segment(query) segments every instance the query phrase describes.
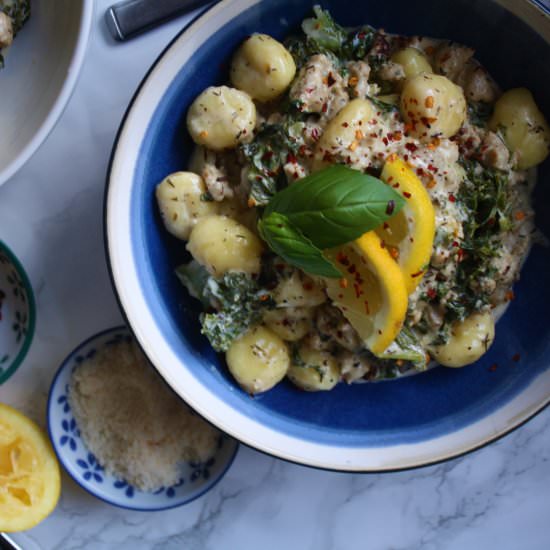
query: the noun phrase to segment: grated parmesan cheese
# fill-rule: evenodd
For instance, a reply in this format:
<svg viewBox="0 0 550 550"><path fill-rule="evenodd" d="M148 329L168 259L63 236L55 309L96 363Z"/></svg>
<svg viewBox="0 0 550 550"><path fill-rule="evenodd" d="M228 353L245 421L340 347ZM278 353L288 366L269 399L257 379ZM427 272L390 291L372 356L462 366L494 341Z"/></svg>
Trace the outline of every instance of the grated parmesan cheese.
<svg viewBox="0 0 550 550"><path fill-rule="evenodd" d="M197 415L174 393L168 388L149 364L134 342L122 341L99 350L92 358L82 363L72 374L69 390L69 402L85 443L106 470L141 490L150 491L173 485L181 479L181 464L190 461L206 461L215 453L220 433Z"/></svg>

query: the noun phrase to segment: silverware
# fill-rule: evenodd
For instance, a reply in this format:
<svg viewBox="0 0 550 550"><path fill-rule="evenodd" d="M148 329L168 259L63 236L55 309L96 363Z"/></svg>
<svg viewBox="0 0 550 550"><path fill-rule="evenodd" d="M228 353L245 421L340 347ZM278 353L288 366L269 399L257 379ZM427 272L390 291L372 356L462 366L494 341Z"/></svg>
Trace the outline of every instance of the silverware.
<svg viewBox="0 0 550 550"><path fill-rule="evenodd" d="M23 550L17 543L6 534L4 533L0 533L0 549L3 550Z"/></svg>
<svg viewBox="0 0 550 550"><path fill-rule="evenodd" d="M116 40L123 41L133 37L175 17L212 3L212 0L127 0L111 6L105 14L107 24L111 33Z"/></svg>

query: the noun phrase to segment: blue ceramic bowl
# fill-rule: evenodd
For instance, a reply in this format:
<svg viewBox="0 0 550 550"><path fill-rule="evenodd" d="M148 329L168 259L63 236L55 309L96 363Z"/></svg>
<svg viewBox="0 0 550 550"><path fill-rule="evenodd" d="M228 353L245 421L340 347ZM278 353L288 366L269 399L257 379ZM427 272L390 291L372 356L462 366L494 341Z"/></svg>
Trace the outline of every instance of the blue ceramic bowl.
<svg viewBox="0 0 550 550"><path fill-rule="evenodd" d="M224 435L220 436L217 453L205 463L188 463L183 468L183 476L176 485L162 488L153 493L140 491L126 482L106 472L86 446L80 435L80 431L71 411L67 397L70 377L74 369L94 355L98 349L132 338L127 327L117 327L102 332L93 336L81 344L65 359L55 376L50 389L47 408L47 423L50 438L58 459L77 484L95 496L113 505L134 510L147 511L163 510L180 506L188 503L207 492L220 480L231 465L238 451L238 442Z"/></svg>
<svg viewBox="0 0 550 550"><path fill-rule="evenodd" d="M106 199L107 248L116 292L135 335L164 378L188 403L216 425L247 444L280 457L319 467L359 471L391 470L418 466L457 456L500 437L542 409L550 401L550 285L550 248L535 246L526 263L511 306L497 327L497 338L490 351L478 363L463 369L437 368L425 373L391 382L338 387L329 393L306 394L285 383L254 399L239 389L229 375L223 362L200 333L197 317L199 306L180 285L173 270L185 257L183 244L171 238L164 229L155 206L154 187L166 174L184 168L192 145L185 126L185 113L192 100L207 86L226 82L231 54L251 32L263 32L281 38L297 28L314 3L308 0L226 0L215 6L177 37L161 56L137 92L122 125L113 154ZM527 1L456 0L452 2L396 0L363 3L352 0L322 2L343 25L370 24L396 33L429 35L458 41L475 47L478 57L504 89L523 85L530 89L550 120L550 63L550 17L540 6ZM539 170L540 183L535 194L538 227L550 237L550 218L544 208L550 205L550 165L547 161Z"/></svg>

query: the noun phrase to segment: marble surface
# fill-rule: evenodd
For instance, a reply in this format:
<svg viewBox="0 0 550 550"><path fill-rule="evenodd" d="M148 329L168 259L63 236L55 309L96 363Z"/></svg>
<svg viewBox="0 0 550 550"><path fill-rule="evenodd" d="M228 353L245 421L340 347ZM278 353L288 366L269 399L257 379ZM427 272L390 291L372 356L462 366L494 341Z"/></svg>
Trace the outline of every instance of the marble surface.
<svg viewBox="0 0 550 550"><path fill-rule="evenodd" d="M16 537L24 549L188 549L192 550L301 549L329 550L380 549L450 549L547 550L550 546L550 408L496 444L447 463L408 472L380 475L353 475L318 471L280 461L243 447L228 474L211 492L186 507L158 513L132 512L114 508L86 494L64 474L62 498L55 512L37 528ZM187 20L185 16L128 44L115 44L107 34L101 17L111 0L96 0L95 22L83 70L77 88L59 124L35 156L13 179L0 189L0 235L22 260L34 285L39 309L34 344L22 367L10 381L0 388L0 400L17 406L44 425L46 395L54 370L66 354L87 336L122 321L110 284L103 250L102 203L106 169L113 140L128 101L153 60Z"/></svg>

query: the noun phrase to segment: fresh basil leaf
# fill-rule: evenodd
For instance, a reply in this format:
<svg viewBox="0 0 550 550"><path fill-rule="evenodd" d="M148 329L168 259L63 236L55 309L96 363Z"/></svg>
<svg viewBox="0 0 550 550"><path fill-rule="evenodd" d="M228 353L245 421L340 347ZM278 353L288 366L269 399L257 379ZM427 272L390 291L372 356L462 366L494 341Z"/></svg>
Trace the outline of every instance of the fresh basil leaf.
<svg viewBox="0 0 550 550"><path fill-rule="evenodd" d="M300 180L275 195L269 203L265 212L266 216L275 212L283 214L291 225L305 235L317 247L321 249L334 247L356 239L364 233L377 227L401 209L405 203L404 198L388 185L378 179L341 165L335 165L315 173Z"/></svg>
<svg viewBox="0 0 550 550"><path fill-rule="evenodd" d="M258 226L261 235L273 251L290 264L308 273L321 276L334 278L341 277L341 274L329 260L325 257L320 249L313 245L311 241L299 230L292 226L284 215L276 212L272 213L260 220Z"/></svg>

